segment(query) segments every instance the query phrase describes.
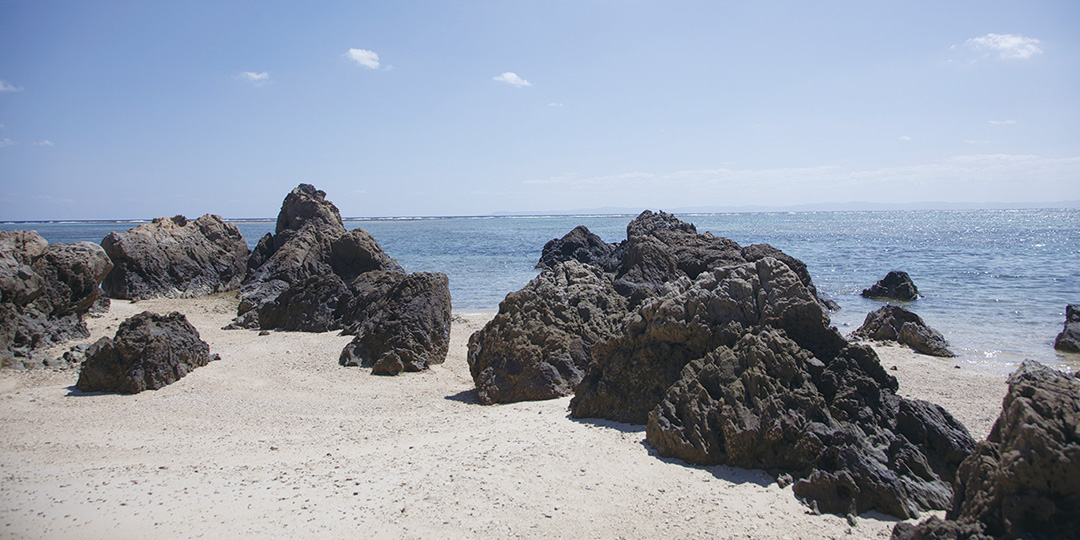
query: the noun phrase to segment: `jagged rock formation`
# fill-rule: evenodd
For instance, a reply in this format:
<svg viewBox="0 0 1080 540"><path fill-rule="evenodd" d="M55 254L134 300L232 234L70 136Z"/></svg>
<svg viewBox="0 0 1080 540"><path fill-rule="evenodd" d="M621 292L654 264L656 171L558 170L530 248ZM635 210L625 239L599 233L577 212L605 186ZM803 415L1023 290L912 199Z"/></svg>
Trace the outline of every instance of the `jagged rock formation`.
<svg viewBox="0 0 1080 540"><path fill-rule="evenodd" d="M580 381L590 360L590 348L599 341L615 336L627 311L626 300L615 291L612 281L599 267L572 260L555 263L519 291L508 294L500 305L499 313L482 329L469 337L468 362L481 404L550 399L570 394Z"/></svg>
<svg viewBox="0 0 1080 540"><path fill-rule="evenodd" d="M0 231L0 365L18 368L42 364L32 358L35 350L61 344L68 340L90 336L82 317L99 299L101 283L113 266L102 247L89 242L49 244L34 231Z"/></svg>
<svg viewBox="0 0 1080 540"><path fill-rule="evenodd" d="M909 276L906 272L893 270L889 272L884 278L872 286L862 291L861 296L869 298L886 298L904 301L909 301L919 299L919 293L917 288Z"/></svg>
<svg viewBox="0 0 1080 540"><path fill-rule="evenodd" d="M246 274L249 250L237 227L216 215L207 214L191 222L181 215L170 218L159 218L122 233L112 232L102 240L101 244L115 266L101 285L112 298L135 300L159 297L176 298L196 297L239 288Z"/></svg>
<svg viewBox="0 0 1080 540"><path fill-rule="evenodd" d="M899 306L887 305L875 311L869 313L861 326L852 333L852 337L884 341L894 341L906 345L923 354L941 357L952 357L956 356L947 348L947 344L942 334L929 326L916 314Z"/></svg>
<svg viewBox="0 0 1080 540"><path fill-rule="evenodd" d="M144 312L123 321L113 338L104 337L94 343L87 352L76 386L78 390L86 392L109 392L132 394L151 389L159 389L180 379L198 367L204 366L217 357L209 355L209 348L183 314L176 312L166 315Z"/></svg>
<svg viewBox="0 0 1080 540"><path fill-rule="evenodd" d="M396 375L404 371L421 371L444 361L448 351L451 323L451 299L446 275L439 273L413 273L409 274L388 274L401 277L389 290L370 305L356 328L356 337L343 350L339 360L342 365L356 365L372 368L372 373L378 375Z"/></svg>
<svg viewBox="0 0 1080 540"><path fill-rule="evenodd" d="M1003 410L986 440L979 443L959 467L955 483L956 496L945 520L933 519L918 525L898 524L893 530L893 538L901 540L924 538L946 539L1005 538L1080 538L1080 379L1048 368L1034 361L1026 360L1008 379L1009 389L1003 401Z"/></svg>
<svg viewBox="0 0 1080 540"><path fill-rule="evenodd" d="M553 239L546 243L542 250L541 258L535 267L539 269L551 268L560 262L572 260L597 266L608 272L613 272L617 270L622 253L621 248L623 244L610 244L605 242L585 226L578 226L559 239Z"/></svg>
<svg viewBox="0 0 1080 540"><path fill-rule="evenodd" d="M1054 347L1058 350L1068 352L1080 352L1080 305L1073 305L1071 304L1066 307L1066 319L1063 330L1056 336Z"/></svg>

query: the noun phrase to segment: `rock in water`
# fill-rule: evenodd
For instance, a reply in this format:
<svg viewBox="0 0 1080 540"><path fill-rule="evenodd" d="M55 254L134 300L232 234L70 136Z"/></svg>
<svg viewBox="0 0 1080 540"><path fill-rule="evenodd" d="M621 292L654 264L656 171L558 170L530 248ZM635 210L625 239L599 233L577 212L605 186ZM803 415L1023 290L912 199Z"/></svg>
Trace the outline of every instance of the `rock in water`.
<svg viewBox="0 0 1080 540"><path fill-rule="evenodd" d="M919 299L919 294L917 289L910 277L906 272L893 270L889 272L884 278L872 286L862 291L861 296L869 298L886 298L904 301L909 301Z"/></svg>
<svg viewBox="0 0 1080 540"><path fill-rule="evenodd" d="M955 482L956 494L945 521L934 519L915 526L898 523L893 532L894 539L940 538L1080 538L1080 380L1026 359L1008 379L1009 389L1003 401L1003 410L986 440L979 443L959 468Z"/></svg>
<svg viewBox="0 0 1080 540"><path fill-rule="evenodd" d="M103 289L114 298L137 300L160 297L175 298L191 298L239 288L247 272L248 248L237 227L216 215L207 214L193 221L179 215L172 218L158 218L123 233L111 232L100 243L113 262L114 268L102 284Z"/></svg>
<svg viewBox="0 0 1080 540"><path fill-rule="evenodd" d="M471 335L468 346L468 362L481 404L550 399L570 394L580 381L590 360L590 349L595 342L615 336L627 311L626 300L615 291L612 281L600 267L572 260L558 263L545 270L520 291L510 293L500 305L499 313L482 329Z"/></svg>
<svg viewBox="0 0 1080 540"><path fill-rule="evenodd" d="M1066 309L1066 320L1062 332L1056 337L1054 346L1057 350L1069 352L1080 352L1080 305L1075 305L1069 304Z"/></svg>
<svg viewBox="0 0 1080 540"><path fill-rule="evenodd" d="M118 329L114 338L101 338L88 350L76 386L82 392L113 392L125 394L133 394L149 389L158 389L178 380L196 368L206 365L212 358L209 353L209 348L183 314L176 312L165 315L143 312L124 321Z"/></svg>
<svg viewBox="0 0 1080 540"><path fill-rule="evenodd" d="M883 341L894 341L906 345L923 354L941 357L952 357L956 356L947 348L947 344L942 334L929 326L916 314L902 307L887 305L868 314L861 326L852 333L853 337Z"/></svg>
<svg viewBox="0 0 1080 540"><path fill-rule="evenodd" d="M400 280L368 309L368 316L360 322L354 339L341 353L340 364L371 367L374 375L395 375L405 371L423 371L432 365L444 362L448 350L451 322L451 304L447 277L440 273L413 273L401 276Z"/></svg>
<svg viewBox="0 0 1080 540"><path fill-rule="evenodd" d="M15 367L40 364L31 359L34 350L61 344L70 339L90 336L82 319L99 298L101 290L99 285L113 266L102 247L89 242L50 245L34 231L0 231L0 365Z"/></svg>

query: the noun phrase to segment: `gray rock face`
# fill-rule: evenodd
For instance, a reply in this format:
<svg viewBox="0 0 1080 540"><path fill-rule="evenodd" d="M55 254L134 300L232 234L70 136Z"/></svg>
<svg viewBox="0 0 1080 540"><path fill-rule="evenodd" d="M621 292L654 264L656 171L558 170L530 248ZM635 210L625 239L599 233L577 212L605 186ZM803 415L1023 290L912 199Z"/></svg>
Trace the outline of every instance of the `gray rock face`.
<svg viewBox="0 0 1080 540"><path fill-rule="evenodd" d="M821 511L855 515L873 508L906 518L925 510L947 508L952 496L952 473L974 445L965 428L939 407L930 403L904 400L895 395L897 382L882 369L871 348L849 345L834 358L822 361L779 332L767 327L742 336L733 346L722 346L689 364L648 418L647 440L660 454L703 465L723 464L791 473L797 480L794 489L797 496L814 501Z"/></svg>
<svg viewBox="0 0 1080 540"><path fill-rule="evenodd" d="M590 348L599 341L615 336L627 311L626 300L615 291L612 281L599 267L572 260L558 263L544 271L520 291L510 293L500 305L499 313L482 329L469 337L468 362L481 404L550 399L570 394L580 381L590 360Z"/></svg>
<svg viewBox="0 0 1080 540"><path fill-rule="evenodd" d="M933 520L914 526L899 523L894 529L893 539L931 538L1080 538L1080 379L1052 370L1034 361L1026 360L1008 379L1009 389L1003 401L1003 410L987 439L979 444L959 468L955 483L956 495L945 521Z"/></svg>
<svg viewBox="0 0 1080 540"><path fill-rule="evenodd" d="M560 262L572 260L597 266L608 272L614 272L618 267L622 253L621 245L605 243L600 237L594 234L586 226L578 226L561 238L549 241L543 248L540 260L535 267L539 269L551 268Z"/></svg>
<svg viewBox="0 0 1080 540"><path fill-rule="evenodd" d="M451 302L447 276L440 273L413 273L408 275L394 274L401 277L387 293L378 298L367 310L368 315L362 319L356 330L356 338L342 350L340 365L356 365L372 368L372 373L379 375L396 375L404 371L423 371L432 365L444 362L448 351L451 323Z"/></svg>
<svg viewBox="0 0 1080 540"><path fill-rule="evenodd" d="M1080 305L1075 305L1069 304L1066 309L1066 320L1062 332L1056 337L1054 347L1058 350L1068 352L1080 352Z"/></svg>
<svg viewBox="0 0 1080 540"><path fill-rule="evenodd" d="M101 282L113 266L101 246L88 242L50 245L34 231L0 231L0 365L15 367L41 365L32 358L34 350L61 344L70 339L89 336L82 318L99 298Z"/></svg>
<svg viewBox="0 0 1080 540"><path fill-rule="evenodd" d="M909 301L919 299L919 294L917 288L909 276L906 272L893 270L889 272L884 278L872 286L862 291L861 296L869 298L886 298L904 301Z"/></svg>
<svg viewBox="0 0 1080 540"><path fill-rule="evenodd" d="M149 389L159 389L183 377L194 369L205 365L213 359L209 353L209 348L183 314L175 312L165 315L143 312L128 319L121 324L114 338L105 337L94 343L88 351L75 388L85 392L112 392L126 394L133 394Z"/></svg>
<svg viewBox="0 0 1080 540"><path fill-rule="evenodd" d="M827 314L791 269L777 259L766 257L755 262L723 267L704 273L694 282L685 277L667 284L657 297L646 302L628 317L619 336L596 344L592 350L592 360L571 404L571 415L577 418L596 417L644 425L650 413L691 360L702 358L721 345L733 346L741 336L757 327L766 326L785 330L788 336L805 348L824 357L834 357L847 343L830 327Z"/></svg>
<svg viewBox="0 0 1080 540"><path fill-rule="evenodd" d="M946 341L941 333L928 326L918 315L899 306L888 305L868 314L862 325L851 334L855 337L884 341L894 341L906 345L923 354L941 357L952 357L956 355L948 350Z"/></svg>
<svg viewBox="0 0 1080 540"><path fill-rule="evenodd" d="M239 288L246 274L248 254L247 246L236 226L223 220L220 216L207 214L191 222L180 215L171 218L159 218L122 233L111 232L100 243L113 262L114 267L101 286L113 298L139 300L158 297L177 298L197 297Z"/></svg>

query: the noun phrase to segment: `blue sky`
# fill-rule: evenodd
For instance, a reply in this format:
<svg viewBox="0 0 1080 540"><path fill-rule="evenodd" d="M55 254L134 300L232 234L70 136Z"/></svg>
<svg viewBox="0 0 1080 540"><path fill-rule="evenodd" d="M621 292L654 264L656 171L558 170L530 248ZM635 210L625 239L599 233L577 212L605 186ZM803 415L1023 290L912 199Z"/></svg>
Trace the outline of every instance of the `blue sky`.
<svg viewBox="0 0 1080 540"><path fill-rule="evenodd" d="M698 206L788 205L857 201L884 202L956 201L987 203L1080 200L1080 2L1070 1L844 2L712 2L623 0L328 2L81 2L0 0L0 220L144 218L165 215L275 216L285 193L302 181L323 188L346 216L473 215L502 211L556 211L609 206L670 209Z"/></svg>

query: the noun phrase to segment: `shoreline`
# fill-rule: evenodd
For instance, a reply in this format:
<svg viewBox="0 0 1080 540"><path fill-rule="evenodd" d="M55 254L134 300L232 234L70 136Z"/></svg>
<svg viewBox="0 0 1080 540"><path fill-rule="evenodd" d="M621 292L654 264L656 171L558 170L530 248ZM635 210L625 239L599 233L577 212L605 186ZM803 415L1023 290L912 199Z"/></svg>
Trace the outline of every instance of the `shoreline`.
<svg viewBox="0 0 1080 540"><path fill-rule="evenodd" d="M644 426L568 418L568 398L490 406L478 406L466 360L468 337L496 314L495 310L455 310L448 360L426 372L379 378L366 369L339 367L337 357L351 335L220 330L235 314L236 298L225 293L196 299L116 301L102 318L88 319L93 340L114 333L119 322L141 311L182 311L221 358L162 389L134 395L85 394L72 390L78 371L0 372L0 427L6 435L0 443L0 538L110 537L259 537L273 534L291 538L363 535L380 538L629 537L876 538L890 533L896 518L872 512L860 516L854 528L839 515L814 515L766 472L722 466L700 467L658 457L644 441ZM908 349L873 344L887 370L900 380L900 395L937 402L961 420L976 439L983 439L1000 411L1005 375L918 354Z"/></svg>

